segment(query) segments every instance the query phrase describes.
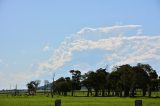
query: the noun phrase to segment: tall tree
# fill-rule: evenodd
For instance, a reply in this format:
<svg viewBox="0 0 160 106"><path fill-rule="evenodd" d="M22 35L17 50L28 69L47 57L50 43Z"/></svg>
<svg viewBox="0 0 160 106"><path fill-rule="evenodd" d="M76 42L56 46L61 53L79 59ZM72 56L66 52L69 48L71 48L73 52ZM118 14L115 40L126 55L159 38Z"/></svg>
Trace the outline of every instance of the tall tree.
<svg viewBox="0 0 160 106"><path fill-rule="evenodd" d="M119 83L122 89L121 88L120 92L120 96L122 96L122 90L124 91L124 96L129 96L129 92L131 87L132 82L132 78L133 72L132 67L128 64L124 65L122 65L118 67L117 68L117 72L118 70L120 74L120 78Z"/></svg>
<svg viewBox="0 0 160 106"><path fill-rule="evenodd" d="M137 89L142 89L143 95L144 97L146 95L147 87L149 83L150 79L149 81L149 77L146 71L142 70L144 69L138 66L134 66L133 68L134 72L133 76L132 79L133 77L132 82L132 96L134 96L134 90Z"/></svg>
<svg viewBox="0 0 160 106"><path fill-rule="evenodd" d="M102 96L105 96L105 89L107 85L107 75L110 74L106 72L106 69L103 69L101 68L97 70L96 73L97 80L99 81L98 86L99 86L99 90L102 91Z"/></svg>
<svg viewBox="0 0 160 106"><path fill-rule="evenodd" d="M35 81L30 81L32 82L27 83L27 86L29 95L35 95L36 94L36 90Z"/></svg>
<svg viewBox="0 0 160 106"><path fill-rule="evenodd" d="M49 81L48 80L44 80L44 94L47 94L48 97L49 94L48 90L49 88Z"/></svg>
<svg viewBox="0 0 160 106"><path fill-rule="evenodd" d="M57 79L54 84L55 84L54 87L54 92L57 92L59 94L57 95L62 95L67 96L67 92L71 90L71 81L69 77L65 78L61 77L62 78Z"/></svg>
<svg viewBox="0 0 160 106"><path fill-rule="evenodd" d="M81 87L80 82L81 76L81 72L78 70L70 70L70 72L72 75L72 97L74 93L74 90L80 90Z"/></svg>
<svg viewBox="0 0 160 106"><path fill-rule="evenodd" d="M87 96L89 96L89 92L93 93L91 91L92 87L93 88L95 92L95 96L98 96L99 91L101 91L100 94L101 92L102 96L105 96L105 91L107 84L107 78L108 72L107 74L106 69L99 68L101 69L96 70L96 72L92 71L90 71L84 75L84 81L83 79L82 83L88 90Z"/></svg>
<svg viewBox="0 0 160 106"><path fill-rule="evenodd" d="M91 71L89 71L83 75L82 76L82 82L81 82L83 86L85 86L87 88L88 92L87 93L87 98L89 95L90 92L92 96L92 87L93 83L92 85L93 81L93 80L90 74L93 72Z"/></svg>
<svg viewBox="0 0 160 106"><path fill-rule="evenodd" d="M119 91L122 90L122 85L120 85L119 81L120 83L120 73L121 72L117 71L117 67L118 66L114 67L112 72L110 73L109 77L109 81L110 87L112 91L112 96L117 95L119 95Z"/></svg>
<svg viewBox="0 0 160 106"><path fill-rule="evenodd" d="M151 91L156 87L155 83L156 79L157 81L158 75L154 69L148 64L143 64L139 63L138 62L137 67L139 67L145 71L148 75L149 79L148 86L148 94L149 98L151 95Z"/></svg>
<svg viewBox="0 0 160 106"><path fill-rule="evenodd" d="M39 85L40 85L41 81L39 80L35 80L34 83L35 81L34 85L35 83L35 90L36 88L35 94L37 90Z"/></svg>

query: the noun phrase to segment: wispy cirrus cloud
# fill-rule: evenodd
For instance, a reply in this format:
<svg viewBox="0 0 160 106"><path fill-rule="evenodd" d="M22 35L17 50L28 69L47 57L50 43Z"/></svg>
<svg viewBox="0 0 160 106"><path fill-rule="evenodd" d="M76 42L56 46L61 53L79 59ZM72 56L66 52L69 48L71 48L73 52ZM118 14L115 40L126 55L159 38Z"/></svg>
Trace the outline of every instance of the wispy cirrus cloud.
<svg viewBox="0 0 160 106"><path fill-rule="evenodd" d="M154 60L155 62L155 63L160 60L157 59L160 58L160 52L159 54L160 48L160 36L134 36L130 37L122 37L123 44L118 48L120 49L115 49L115 50L111 56L108 56L107 59L111 61L114 61L115 65L129 64L141 62L146 62L150 60Z"/></svg>
<svg viewBox="0 0 160 106"><path fill-rule="evenodd" d="M64 66L66 62L71 62L75 52L88 50L99 49L103 50L108 54L101 60L103 60L102 64L117 65L125 64L129 64L141 62L146 62L149 60L160 61L156 58L160 58L160 51L159 53L160 47L160 35L156 36L150 35L149 36L145 35L140 35L142 32L141 25L124 25L122 26L114 26L108 27L92 28L86 27L82 29L72 36L66 38L56 50L50 58L44 62L40 64L41 69L48 70L56 71L59 68ZM97 62L98 65L101 62ZM92 60L90 57L89 60L90 58L92 62Z"/></svg>

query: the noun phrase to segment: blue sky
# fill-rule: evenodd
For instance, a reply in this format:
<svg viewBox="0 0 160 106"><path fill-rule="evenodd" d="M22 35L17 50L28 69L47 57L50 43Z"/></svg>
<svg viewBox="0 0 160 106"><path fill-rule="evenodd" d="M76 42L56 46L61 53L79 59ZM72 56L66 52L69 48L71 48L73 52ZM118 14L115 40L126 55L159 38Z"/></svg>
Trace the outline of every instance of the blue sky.
<svg viewBox="0 0 160 106"><path fill-rule="evenodd" d="M10 85L12 85L12 89L17 83L19 88L26 88L25 84L31 80L41 79L43 85L43 79L51 80L52 74L54 71L56 74L56 78L63 76L69 76L68 70L73 69L78 69L85 73L88 70L95 70L100 67L105 67L107 63L111 67L114 65L129 63L134 65L138 62L148 63L152 65L160 74L159 67L160 40L160 4L159 0L86 0L50 0L46 1L42 0L0 0L0 89L9 89Z"/></svg>

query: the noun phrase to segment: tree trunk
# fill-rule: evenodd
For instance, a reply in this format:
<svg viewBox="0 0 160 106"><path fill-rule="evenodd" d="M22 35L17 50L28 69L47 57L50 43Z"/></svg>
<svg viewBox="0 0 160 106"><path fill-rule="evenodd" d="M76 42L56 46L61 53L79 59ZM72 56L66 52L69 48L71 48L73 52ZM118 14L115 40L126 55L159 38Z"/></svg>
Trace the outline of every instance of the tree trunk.
<svg viewBox="0 0 160 106"><path fill-rule="evenodd" d="M72 90L72 95L73 97L74 90Z"/></svg>
<svg viewBox="0 0 160 106"><path fill-rule="evenodd" d="M65 90L64 95L65 96L67 96L67 92Z"/></svg>
<svg viewBox="0 0 160 106"><path fill-rule="evenodd" d="M116 91L112 90L112 96L115 96L115 92Z"/></svg>
<svg viewBox="0 0 160 106"><path fill-rule="evenodd" d="M92 95L92 89L90 89L91 97Z"/></svg>
<svg viewBox="0 0 160 106"><path fill-rule="evenodd" d="M124 92L124 96L126 97L129 96L129 90L127 88Z"/></svg>
<svg viewBox="0 0 160 106"><path fill-rule="evenodd" d="M148 92L148 96L151 97L151 88L149 86Z"/></svg>
<svg viewBox="0 0 160 106"><path fill-rule="evenodd" d="M122 90L118 93L120 93L119 96L122 97Z"/></svg>
<svg viewBox="0 0 160 106"><path fill-rule="evenodd" d="M102 97L106 96L105 95L105 91L106 90L102 89Z"/></svg>
<svg viewBox="0 0 160 106"><path fill-rule="evenodd" d="M98 90L96 88L95 93L96 98L98 95Z"/></svg>
<svg viewBox="0 0 160 106"><path fill-rule="evenodd" d="M129 96L134 97L134 89L131 90L131 95Z"/></svg>
<svg viewBox="0 0 160 106"><path fill-rule="evenodd" d="M53 99L53 89L51 87L50 94L51 92L51 96Z"/></svg>
<svg viewBox="0 0 160 106"><path fill-rule="evenodd" d="M108 97L110 94L110 89L108 89Z"/></svg>
<svg viewBox="0 0 160 106"><path fill-rule="evenodd" d="M144 88L143 90L143 96L147 95L146 94L146 90Z"/></svg>
<svg viewBox="0 0 160 106"><path fill-rule="evenodd" d="M90 90L88 88L87 97L89 97L89 94Z"/></svg>

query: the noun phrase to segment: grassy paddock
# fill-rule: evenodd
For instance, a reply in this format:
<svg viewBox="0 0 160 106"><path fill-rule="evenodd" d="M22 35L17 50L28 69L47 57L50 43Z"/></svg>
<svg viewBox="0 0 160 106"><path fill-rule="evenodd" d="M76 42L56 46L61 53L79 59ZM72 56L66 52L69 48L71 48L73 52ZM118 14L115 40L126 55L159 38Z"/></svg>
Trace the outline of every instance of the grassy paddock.
<svg viewBox="0 0 160 106"><path fill-rule="evenodd" d="M61 99L62 101L62 106L134 106L134 101L138 99L143 101L143 106L160 106L160 99L158 98L140 98L142 97L134 98L127 98L121 97L123 98L117 97L75 97L67 96L69 97L58 96L54 96L54 98L42 96L9 96L0 96L0 106L53 106L55 100L57 99Z"/></svg>

